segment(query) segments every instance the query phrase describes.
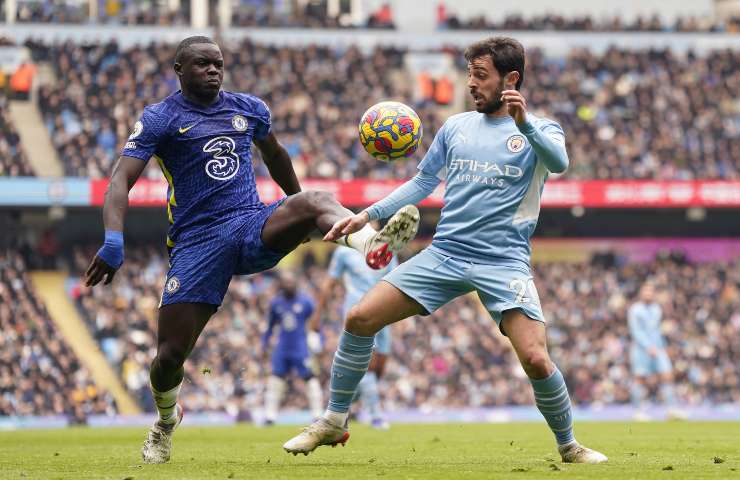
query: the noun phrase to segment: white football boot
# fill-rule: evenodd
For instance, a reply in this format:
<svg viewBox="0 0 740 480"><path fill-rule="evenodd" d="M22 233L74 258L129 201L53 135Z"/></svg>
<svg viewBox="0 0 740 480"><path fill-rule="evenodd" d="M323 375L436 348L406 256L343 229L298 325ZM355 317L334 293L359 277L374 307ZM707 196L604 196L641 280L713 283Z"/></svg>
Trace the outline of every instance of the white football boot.
<svg viewBox="0 0 740 480"><path fill-rule="evenodd" d="M157 420L149 431L145 440L141 451L143 462L150 464L156 464L167 463L170 459L170 455L172 447L172 437L174 430L178 427L182 420L184 415L184 411L178 403L176 406L176 415L177 421L173 424L162 424Z"/></svg>
<svg viewBox="0 0 740 480"><path fill-rule="evenodd" d="M417 234L420 218L419 212L416 206L412 205L406 205L400 209L395 213L381 230L367 240L365 247L366 264L375 270L383 268L389 264L394 254L403 249Z"/></svg>
<svg viewBox="0 0 740 480"><path fill-rule="evenodd" d="M590 449L581 445L576 441L558 447L563 463L576 463L595 464L607 462L608 458L600 452Z"/></svg>
<svg viewBox="0 0 740 480"><path fill-rule="evenodd" d="M322 417L318 419L306 428L298 435L286 442L283 446L286 452L291 453L295 456L299 453L307 455L319 446L326 445L330 445L335 448L337 444L345 445L350 435L348 429L334 424Z"/></svg>

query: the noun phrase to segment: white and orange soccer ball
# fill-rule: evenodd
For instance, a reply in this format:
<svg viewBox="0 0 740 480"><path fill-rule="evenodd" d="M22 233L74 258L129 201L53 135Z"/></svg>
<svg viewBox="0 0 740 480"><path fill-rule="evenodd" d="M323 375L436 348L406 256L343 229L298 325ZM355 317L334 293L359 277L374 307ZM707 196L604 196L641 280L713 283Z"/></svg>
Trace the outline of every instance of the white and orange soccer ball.
<svg viewBox="0 0 740 480"><path fill-rule="evenodd" d="M359 131L360 141L366 151L376 159L387 162L391 162L408 158L418 149L422 136L422 127L420 118L412 108L400 102L386 101L373 105L363 115L359 125Z"/></svg>

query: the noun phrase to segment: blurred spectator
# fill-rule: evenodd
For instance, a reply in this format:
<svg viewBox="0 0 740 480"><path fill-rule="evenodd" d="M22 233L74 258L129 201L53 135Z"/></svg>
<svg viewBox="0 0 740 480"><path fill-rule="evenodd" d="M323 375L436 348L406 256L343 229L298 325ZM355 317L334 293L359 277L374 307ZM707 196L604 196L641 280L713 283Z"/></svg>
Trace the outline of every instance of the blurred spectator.
<svg viewBox="0 0 740 480"><path fill-rule="evenodd" d="M538 265L535 269L543 307L548 321L552 357L566 375L574 401L579 404L628 403L631 379L628 361L629 337L625 310L646 277L654 281L665 316L665 334L676 377L676 394L682 404L740 401L740 373L734 367L740 360L740 353L735 345L740 329L740 262L689 264L681 257L665 257L646 264L609 264L604 262ZM427 317L413 317L393 326L393 353L381 386L388 409L510 405L531 404L531 388L509 344L474 296L465 296ZM181 395L191 410L220 410L243 415L260 406L270 366L260 360L259 338L266 325L266 310L275 291L272 272L233 280L225 302L207 326L186 367L186 383ZM152 408L146 383L149 363L154 356L156 308L166 269L164 253L143 247L126 252L127 262L116 277L112 290L79 291L78 305L112 363L119 368L129 389L137 393L145 408ZM339 290L328 308L325 336L327 350L333 353L341 323ZM324 268L305 266L300 281L301 290L314 293L326 274ZM297 394L288 398L289 406L306 408L301 382L296 382ZM92 252L76 251L76 267L84 269ZM324 381L332 358L327 352L322 360Z"/></svg>
<svg viewBox="0 0 740 480"><path fill-rule="evenodd" d="M32 176L33 172L26 156L22 148L19 135L12 122L9 111L9 100L4 96L0 94L0 177L5 176Z"/></svg>
<svg viewBox="0 0 740 480"><path fill-rule="evenodd" d="M34 291L21 256L13 250L0 251L0 415L66 415L81 423L89 414L112 414L116 412L115 402L110 395L96 387L86 369L80 365L76 357L60 337L43 304Z"/></svg>
<svg viewBox="0 0 740 480"><path fill-rule="evenodd" d="M725 22L718 22L711 18L700 18L693 16L679 16L671 23L664 22L657 13L647 17L640 15L630 22L626 21L620 16L609 17L597 20L590 15L572 16L568 17L550 13L542 15L525 16L520 14L512 14L505 16L501 21L496 21L485 15L477 15L463 19L449 12L444 2L439 2L437 9L437 20L438 28L443 29L509 30L537 30L607 32L629 31L662 32L728 32L735 33L740 23L740 18L731 18Z"/></svg>
<svg viewBox="0 0 740 480"><path fill-rule="evenodd" d="M565 177L573 179L736 179L740 177L740 107L735 94L740 77L740 51L718 50L701 57L690 51L685 57L668 49L632 51L613 48L601 55L579 48L562 60L549 59L536 49L529 50L524 92L531 111L558 119L565 131L572 165ZM226 69L225 88L259 95L271 106L274 131L292 157L299 177L352 178L408 178L416 172L416 162L380 163L363 152L357 141L356 121L368 106L382 99L397 99L412 104L410 73L404 69L404 51L388 47L362 54L357 48L344 49L314 46L276 48L244 42L237 48L224 50ZM57 86L40 88L39 103L68 175L98 178L108 175L123 142L146 104L158 101L179 88L171 67L173 46L157 44L123 51L114 43L90 46L67 43L51 47L34 46L35 57L50 57L58 78ZM436 83L419 80L437 102L423 101L415 106L424 123L424 142L416 157L420 159L447 114L433 103L450 103L454 86L448 79ZM459 52L454 52L461 77L466 67ZM257 159L255 167L258 177L268 173ZM149 178L162 178L160 174L150 167Z"/></svg>

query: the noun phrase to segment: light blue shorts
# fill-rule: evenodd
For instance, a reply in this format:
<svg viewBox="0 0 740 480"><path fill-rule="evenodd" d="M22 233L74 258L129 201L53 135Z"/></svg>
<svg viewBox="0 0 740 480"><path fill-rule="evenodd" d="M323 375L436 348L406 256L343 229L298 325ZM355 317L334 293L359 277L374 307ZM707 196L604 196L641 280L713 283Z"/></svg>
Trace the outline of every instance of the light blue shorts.
<svg viewBox="0 0 740 480"><path fill-rule="evenodd" d="M481 301L500 328L503 312L513 309L518 309L533 320L545 322L538 295L531 272L528 268L519 264L503 265L492 265L478 264L447 256L437 251L426 248L382 278L420 303L429 314L455 298L473 291L477 293Z"/></svg>
<svg viewBox="0 0 740 480"><path fill-rule="evenodd" d="M651 357L646 349L633 346L630 351L630 356L631 368L633 375L640 377L668 373L672 371L672 365L669 357L665 349L659 349L656 357Z"/></svg>

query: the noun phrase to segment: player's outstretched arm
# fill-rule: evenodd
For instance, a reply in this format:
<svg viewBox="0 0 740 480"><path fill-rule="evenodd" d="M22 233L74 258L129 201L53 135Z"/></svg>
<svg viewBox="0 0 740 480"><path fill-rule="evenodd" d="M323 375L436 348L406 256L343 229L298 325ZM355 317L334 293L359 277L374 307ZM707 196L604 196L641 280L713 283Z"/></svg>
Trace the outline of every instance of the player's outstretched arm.
<svg viewBox="0 0 740 480"><path fill-rule="evenodd" d="M292 195L301 191L300 185L292 165L290 157L286 150L278 141L274 134L271 132L263 139L253 141L259 150L271 176L278 184L287 195Z"/></svg>
<svg viewBox="0 0 740 480"><path fill-rule="evenodd" d="M414 177L397 188L387 196L356 215L337 221L329 232L324 237L324 241L334 241L342 236L356 232L363 228L368 222L389 217L402 207L409 204L417 204L430 195L441 181L438 177L420 170Z"/></svg>
<svg viewBox="0 0 740 480"><path fill-rule="evenodd" d="M146 166L146 162L134 157L121 156L115 164L108 188L105 195L105 201L103 209L103 217L105 228L105 239L104 244L99 250L93 259L85 274L85 285L94 286L105 278L104 284L110 284L117 270L123 262L123 230L124 220L128 204L128 193Z"/></svg>
<svg viewBox="0 0 740 480"><path fill-rule="evenodd" d="M520 131L528 139L538 158L551 173L562 173L568 168L569 160L565 146L565 139L562 130L555 124L551 124L545 127L552 131L545 131L529 122L526 116L526 101L520 92L516 90L504 90L502 94L502 99L506 104L508 112L514 119L516 124Z"/></svg>

